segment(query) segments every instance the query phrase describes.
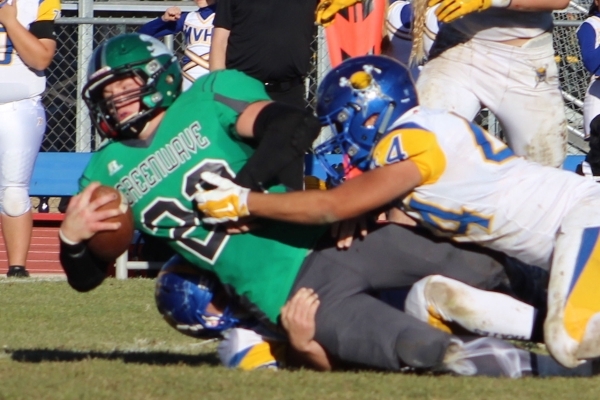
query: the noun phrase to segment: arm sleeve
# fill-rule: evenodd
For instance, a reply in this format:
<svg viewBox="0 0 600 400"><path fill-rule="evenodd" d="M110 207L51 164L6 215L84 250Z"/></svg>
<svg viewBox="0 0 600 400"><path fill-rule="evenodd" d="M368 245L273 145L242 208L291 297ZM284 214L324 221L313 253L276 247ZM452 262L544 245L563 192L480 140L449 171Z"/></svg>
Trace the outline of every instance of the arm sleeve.
<svg viewBox="0 0 600 400"><path fill-rule="evenodd" d="M165 22L159 17L141 26L138 33L146 34L156 38L164 37L164 36L178 33L177 24L178 21L173 21ZM184 19L185 15L182 13L180 20Z"/></svg>
<svg viewBox="0 0 600 400"><path fill-rule="evenodd" d="M41 39L49 39L56 40L54 30L54 21L48 20L42 21L37 21L30 24L29 30L36 38Z"/></svg>
<svg viewBox="0 0 600 400"><path fill-rule="evenodd" d="M217 9L216 7L214 22L213 21L214 27L224 28L228 30L232 30L233 20L233 5L231 0L218 0L217 3Z"/></svg>
<svg viewBox="0 0 600 400"><path fill-rule="evenodd" d="M577 31L577 36L582 56L582 60L585 67L589 72L593 74L597 73L600 68L600 48L597 44L597 33L593 26L589 23L584 22Z"/></svg>
<svg viewBox="0 0 600 400"><path fill-rule="evenodd" d="M373 162L379 167L407 160L411 160L415 163L421 174L422 180L421 184L435 183L443 173L446 167L446 158L444 153L440 147L434 134L417 126L411 126L409 127L402 127L385 135L377 144L373 151Z"/></svg>
<svg viewBox="0 0 600 400"><path fill-rule="evenodd" d="M92 290L101 284L105 278L108 268L108 263L96 258L88 249L84 242L74 245L69 245L61 240L60 245L60 261L67 278L69 285L74 289L80 292L86 292Z"/></svg>
<svg viewBox="0 0 600 400"><path fill-rule="evenodd" d="M239 116L246 108L249 104L259 101L272 101L266 92L263 83L237 70L219 70L203 76L195 86L200 87L206 92L212 92L217 106L217 116L221 124L232 137L239 138L235 125Z"/></svg>

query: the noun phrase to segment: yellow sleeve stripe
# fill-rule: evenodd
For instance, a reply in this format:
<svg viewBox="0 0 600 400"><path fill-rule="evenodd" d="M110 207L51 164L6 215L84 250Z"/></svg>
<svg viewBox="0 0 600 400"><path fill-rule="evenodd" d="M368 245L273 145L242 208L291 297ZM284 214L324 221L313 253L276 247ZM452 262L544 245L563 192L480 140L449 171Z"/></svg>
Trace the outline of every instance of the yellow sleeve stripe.
<svg viewBox="0 0 600 400"><path fill-rule="evenodd" d="M402 161L409 159L416 164L422 176L422 180L421 184L430 184L436 182L445 170L446 166L446 159L444 154L437 141L436 135L429 131L418 128L406 128L392 131L379 141L375 147L373 153L373 160L376 166L382 166Z"/></svg>
<svg viewBox="0 0 600 400"><path fill-rule="evenodd" d="M36 21L53 21L57 19L60 15L61 5L60 0L41 0L38 9L38 15Z"/></svg>

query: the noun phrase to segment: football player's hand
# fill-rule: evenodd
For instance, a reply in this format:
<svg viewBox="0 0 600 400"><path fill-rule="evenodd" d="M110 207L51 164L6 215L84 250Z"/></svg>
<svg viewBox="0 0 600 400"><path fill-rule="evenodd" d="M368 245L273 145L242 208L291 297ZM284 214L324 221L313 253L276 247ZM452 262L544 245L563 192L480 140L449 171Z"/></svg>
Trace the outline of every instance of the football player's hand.
<svg viewBox="0 0 600 400"><path fill-rule="evenodd" d="M260 228L260 223L256 222L254 217L250 216L250 217L241 218L240 220L236 221L231 221L224 224L225 230L228 235L244 233Z"/></svg>
<svg viewBox="0 0 600 400"><path fill-rule="evenodd" d="M320 303L317 295L312 289L306 288L300 288L294 295L281 309L281 322L288 335L290 343L295 349L301 352L306 351L310 346L315 334L315 316Z"/></svg>
<svg viewBox="0 0 600 400"><path fill-rule="evenodd" d="M325 27L329 26L333 21L337 13L341 10L349 7L363 0L321 0L317 7L315 20L317 24L319 24Z"/></svg>
<svg viewBox="0 0 600 400"><path fill-rule="evenodd" d="M348 249L352 243L356 234L361 238L365 237L367 233L367 217L365 216L337 222L332 225L331 230L332 237L337 238L337 248L341 250Z"/></svg>
<svg viewBox="0 0 600 400"><path fill-rule="evenodd" d="M439 3L439 6L435 12L439 22L448 23L468 14L485 10L491 7L508 7L510 4L510 0L429 0L428 6L431 7Z"/></svg>
<svg viewBox="0 0 600 400"><path fill-rule="evenodd" d="M5 1L0 1L0 24L4 25L5 24L10 21L16 21L17 17L17 0L13 0L11 1L7 0Z"/></svg>
<svg viewBox="0 0 600 400"><path fill-rule="evenodd" d="M161 18L164 22L171 22L176 21L180 19L182 13L180 8L176 6L172 6L174 7L169 7L165 12Z"/></svg>
<svg viewBox="0 0 600 400"><path fill-rule="evenodd" d="M231 221L238 221L238 219L249 215L247 201L250 190L242 187L229 180L211 172L202 172L201 179L205 182L215 187L214 189L206 190L198 186L198 190L194 196L197 203L197 208L205 215L202 219L204 223L213 224Z"/></svg>
<svg viewBox="0 0 600 400"><path fill-rule="evenodd" d="M405 226L410 226L412 227L417 226L417 222L406 214L405 212L400 209L396 207L392 207L385 213L379 216L378 222L389 222Z"/></svg>
<svg viewBox="0 0 600 400"><path fill-rule="evenodd" d="M59 232L61 239L70 244L75 244L91 238L96 233L100 231L115 230L120 228L120 222L105 222L104 220L120 215L123 212L118 208L111 208L99 211L97 209L116 199L116 194L112 193L101 196L90 202L92 193L101 184L94 182L89 185L79 194L71 198L62 223Z"/></svg>

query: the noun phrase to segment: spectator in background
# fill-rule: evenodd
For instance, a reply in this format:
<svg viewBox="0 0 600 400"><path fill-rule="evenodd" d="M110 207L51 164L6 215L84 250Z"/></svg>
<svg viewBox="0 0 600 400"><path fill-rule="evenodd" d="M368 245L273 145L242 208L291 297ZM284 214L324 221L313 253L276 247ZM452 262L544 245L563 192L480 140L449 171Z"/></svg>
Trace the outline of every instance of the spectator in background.
<svg viewBox="0 0 600 400"><path fill-rule="evenodd" d="M600 28L600 17L599 0L594 0L591 5L588 14L588 18L582 23L577 31L577 36L584 66L591 75L590 83L585 93L583 114L584 120L584 130L586 138L589 142L590 149L583 162L577 166L576 172L581 175L600 181L600 81L597 80L600 75L600 49L598 43Z"/></svg>
<svg viewBox="0 0 600 400"><path fill-rule="evenodd" d="M577 32L577 36L581 52L583 63L585 67L591 75L591 80L585 95L583 115L584 119L584 130L586 138L589 138L591 133L591 122L600 112L600 81L597 80L600 75L600 49L599 45L600 19L599 0L593 0L589 10L588 17L580 26Z"/></svg>
<svg viewBox="0 0 600 400"><path fill-rule="evenodd" d="M391 0L387 11L386 20L386 28L387 38L389 45L384 47L383 54L393 57L407 66L409 66L412 78L416 81L421 67L415 64L410 65L410 58L413 40L412 39L413 9L410 1L398 0ZM435 14L436 6L427 9L425 28L423 39L423 44L425 55L428 55L430 49L434 41L439 29L439 23Z"/></svg>
<svg viewBox="0 0 600 400"><path fill-rule="evenodd" d="M295 0L289 1L267 0L219 0L214 24L215 28L209 58L211 71L223 69L236 69L264 83L267 94L276 101L303 108L307 107L304 80L309 70L311 54L311 43L315 32L314 17L317 0ZM304 164L302 159L298 159L279 173L293 190L301 190L304 186L303 176Z"/></svg>
<svg viewBox="0 0 600 400"><path fill-rule="evenodd" d="M46 126L45 111L41 101L41 94L45 89L46 79L43 71L50 65L56 51L56 42L53 30L55 20L60 14L60 0L8 0L0 3L0 32L6 33L0 44L0 124L0 217L2 224L2 232L6 246L9 267L7 277L29 277L25 265L31 239L32 227L32 214L29 193L29 185L35 160L39 151Z"/></svg>
<svg viewBox="0 0 600 400"><path fill-rule="evenodd" d="M219 0L214 24L215 28L210 54L210 70L235 69L243 72L263 82L267 92L272 99L300 107L306 107L304 79L308 72L311 54L311 44L314 34L314 16L317 0L294 0L290 1L262 0L247 1L243 0Z"/></svg>
<svg viewBox="0 0 600 400"><path fill-rule="evenodd" d="M213 30L213 21L215 17L215 0L194 0L199 9L194 12L182 12L178 6L169 7L162 16L145 24L140 28L139 33L147 34L156 38L160 38L169 35L175 34L179 32L184 32L185 40L185 48L182 68L184 77L183 86L183 90L187 90L192 83L199 77L207 73L209 66L209 55Z"/></svg>

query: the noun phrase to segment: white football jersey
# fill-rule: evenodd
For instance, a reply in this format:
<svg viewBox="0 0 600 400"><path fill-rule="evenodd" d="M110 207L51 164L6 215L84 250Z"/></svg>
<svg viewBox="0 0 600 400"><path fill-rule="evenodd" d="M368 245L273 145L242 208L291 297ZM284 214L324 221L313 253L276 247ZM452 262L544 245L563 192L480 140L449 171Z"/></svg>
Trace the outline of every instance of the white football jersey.
<svg viewBox="0 0 600 400"><path fill-rule="evenodd" d="M553 252L556 234L566 214L586 197L600 198L600 185L571 172L543 166L516 156L507 146L480 127L448 112L418 107L408 112L393 124L391 130L376 146L373 152L373 168L409 159L417 165L423 178L422 184L402 200L407 213L437 233L461 242L475 242L500 251L533 265L548 267Z"/></svg>
<svg viewBox="0 0 600 400"><path fill-rule="evenodd" d="M45 89L46 80L43 71L34 70L25 65L14 48L3 26L0 23L0 85L3 89L0 92L0 104L2 104L34 97L41 94ZM21 25L28 29L31 23L38 21L51 20L55 20L60 14L60 0L19 0L17 3L17 19Z"/></svg>

